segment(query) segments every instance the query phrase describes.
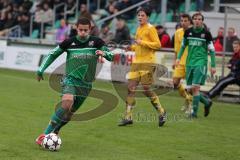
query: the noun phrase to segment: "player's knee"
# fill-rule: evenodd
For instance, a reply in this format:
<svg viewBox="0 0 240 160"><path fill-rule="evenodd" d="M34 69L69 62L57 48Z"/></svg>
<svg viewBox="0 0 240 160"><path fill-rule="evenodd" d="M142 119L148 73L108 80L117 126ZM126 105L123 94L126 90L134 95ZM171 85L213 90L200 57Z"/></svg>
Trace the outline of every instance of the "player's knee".
<svg viewBox="0 0 240 160"><path fill-rule="evenodd" d="M62 107L65 109L69 110L72 106L74 102L74 98L73 95L67 94L63 96L62 99Z"/></svg>
<svg viewBox="0 0 240 160"><path fill-rule="evenodd" d="M198 85L192 87L193 96L194 95L198 95L200 90L200 86L196 86Z"/></svg>

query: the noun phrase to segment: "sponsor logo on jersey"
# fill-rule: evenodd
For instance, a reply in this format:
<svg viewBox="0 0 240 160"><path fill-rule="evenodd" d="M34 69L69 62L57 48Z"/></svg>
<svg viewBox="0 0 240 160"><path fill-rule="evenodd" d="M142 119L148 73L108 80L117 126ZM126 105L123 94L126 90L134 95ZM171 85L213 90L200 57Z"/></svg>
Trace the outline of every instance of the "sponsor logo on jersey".
<svg viewBox="0 0 240 160"><path fill-rule="evenodd" d="M192 32L190 32L189 35L192 36Z"/></svg>
<svg viewBox="0 0 240 160"><path fill-rule="evenodd" d="M76 45L74 41L71 45L74 46Z"/></svg>
<svg viewBox="0 0 240 160"><path fill-rule="evenodd" d="M203 32L201 35L201 38L205 38L205 34Z"/></svg>
<svg viewBox="0 0 240 160"><path fill-rule="evenodd" d="M194 46L202 46L203 45L202 41L192 40L190 40L189 43L189 45Z"/></svg>
<svg viewBox="0 0 240 160"><path fill-rule="evenodd" d="M94 45L94 41L89 41L88 45L91 47L95 46Z"/></svg>

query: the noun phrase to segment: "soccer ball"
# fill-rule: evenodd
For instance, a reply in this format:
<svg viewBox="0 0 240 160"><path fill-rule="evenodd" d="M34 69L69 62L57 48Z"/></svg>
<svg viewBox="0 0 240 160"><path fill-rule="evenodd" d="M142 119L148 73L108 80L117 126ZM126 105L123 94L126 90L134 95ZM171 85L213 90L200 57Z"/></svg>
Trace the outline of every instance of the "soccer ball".
<svg viewBox="0 0 240 160"><path fill-rule="evenodd" d="M51 151L58 151L60 148L62 142L60 138L57 134L53 133L49 133L51 134L46 135L44 139L43 138L42 147Z"/></svg>

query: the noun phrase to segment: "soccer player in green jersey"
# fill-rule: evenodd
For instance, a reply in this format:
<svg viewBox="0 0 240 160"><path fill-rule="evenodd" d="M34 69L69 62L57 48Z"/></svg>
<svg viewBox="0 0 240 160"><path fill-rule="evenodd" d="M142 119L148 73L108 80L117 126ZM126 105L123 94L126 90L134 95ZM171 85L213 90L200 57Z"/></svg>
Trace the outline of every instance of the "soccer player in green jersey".
<svg viewBox="0 0 240 160"><path fill-rule="evenodd" d="M200 86L205 84L205 81L207 76L208 54L209 52L211 59L211 66L210 71L212 75L216 72L215 67L215 52L214 47L212 41L212 37L210 32L204 28L203 23L204 17L199 11L192 16L193 23L193 27L186 30L184 34L184 38L182 42L182 45L177 57L176 64L178 65L181 58L183 54L185 47L188 46L188 54L186 62L186 82L188 86L191 86L191 88L193 96L193 103L192 101L193 110L192 117L196 118L200 99L204 103L205 107L205 112L204 114L206 117L212 104L212 102L211 101L200 94Z"/></svg>
<svg viewBox="0 0 240 160"><path fill-rule="evenodd" d="M113 54L109 51L105 45L104 41L97 37L90 36L91 22L86 18L80 18L77 23L77 36L65 40L52 50L44 60L37 72L37 81L43 80L43 73L48 66L60 55L65 52L67 53L65 75L63 82L61 103L56 109L54 114L52 116L48 126L43 133L36 139L36 143L40 146L46 134L53 132L57 134L61 128L63 126L69 122L73 114L82 104L88 95L92 87L92 83L95 78L96 67L99 55L104 57L111 62L113 59Z"/></svg>

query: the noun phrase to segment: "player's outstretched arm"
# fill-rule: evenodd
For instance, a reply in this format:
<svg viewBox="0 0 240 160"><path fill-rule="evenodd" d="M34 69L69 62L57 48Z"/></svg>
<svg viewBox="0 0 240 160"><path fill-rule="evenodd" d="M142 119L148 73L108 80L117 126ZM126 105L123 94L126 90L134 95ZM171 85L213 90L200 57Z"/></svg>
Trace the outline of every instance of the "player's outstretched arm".
<svg viewBox="0 0 240 160"><path fill-rule="evenodd" d="M40 67L38 68L37 73L37 80L39 81L43 80L43 74L47 67L52 64L55 59L64 52L63 49L62 49L58 46L52 50L43 61Z"/></svg>

